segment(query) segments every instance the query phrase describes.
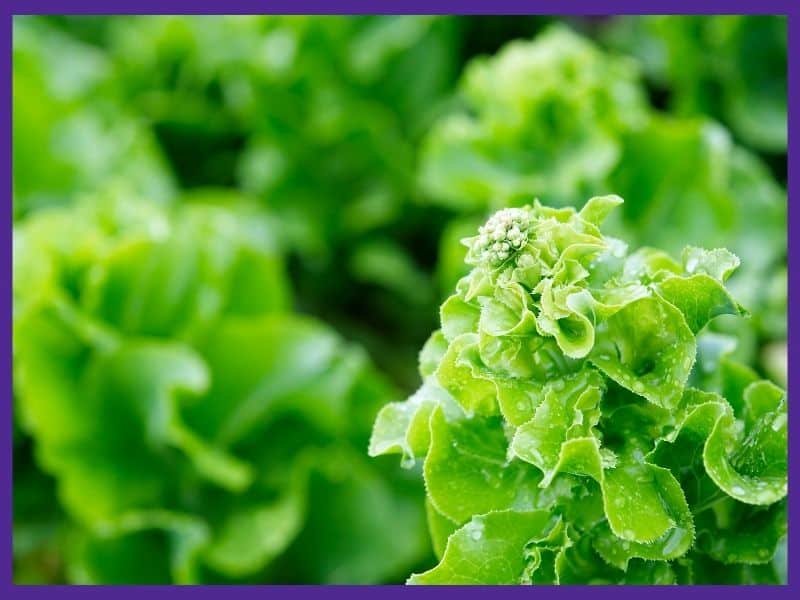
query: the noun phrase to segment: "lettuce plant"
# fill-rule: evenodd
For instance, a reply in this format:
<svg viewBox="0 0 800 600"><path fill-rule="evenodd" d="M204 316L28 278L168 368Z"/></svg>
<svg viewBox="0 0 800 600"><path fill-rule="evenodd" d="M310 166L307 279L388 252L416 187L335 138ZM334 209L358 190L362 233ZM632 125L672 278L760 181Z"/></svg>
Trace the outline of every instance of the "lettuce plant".
<svg viewBox="0 0 800 600"><path fill-rule="evenodd" d="M695 583L774 582L777 578L771 562L786 529L787 450L786 397L782 389L708 350L698 355L698 335L715 316L745 313L725 288L725 281L739 265L739 259L727 250L686 247L679 262L654 247L629 252L625 242L602 234L600 224L623 201L617 196L592 197L580 210L533 205L499 210L465 242L470 270L441 306L441 328L432 334L419 356L423 386L405 402L386 405L376 419L370 444L370 455L400 453L406 466L423 459L429 529L440 562L430 570L410 576L410 584Z"/></svg>
<svg viewBox="0 0 800 600"><path fill-rule="evenodd" d="M497 208L524 201L532 195L547 195L555 205L572 203L604 181L617 163L621 152L620 134L642 124L646 117L647 106L635 62L622 56L608 56L590 42L563 26L553 25L537 36L534 41L514 40L493 56L476 58L468 64L459 84L457 110L443 116L424 140L419 176L421 185L436 202L459 209Z"/></svg>
<svg viewBox="0 0 800 600"><path fill-rule="evenodd" d="M305 582L382 582L406 570L428 555L421 498L415 482L385 465L373 465L361 454L378 407L397 393L371 366L363 350L347 343L320 321L294 314L273 227L243 200L218 194L195 196L168 210L117 189L84 199L68 209L42 209L19 224L14 233L14 359L15 417L22 439L15 454L32 451L32 460L48 477L31 477L23 455L15 456L15 493L34 495L37 488L49 514L28 510L15 515L15 551L26 572L35 570L35 533L61 516L62 520L52 535L63 540L63 578L79 583Z"/></svg>

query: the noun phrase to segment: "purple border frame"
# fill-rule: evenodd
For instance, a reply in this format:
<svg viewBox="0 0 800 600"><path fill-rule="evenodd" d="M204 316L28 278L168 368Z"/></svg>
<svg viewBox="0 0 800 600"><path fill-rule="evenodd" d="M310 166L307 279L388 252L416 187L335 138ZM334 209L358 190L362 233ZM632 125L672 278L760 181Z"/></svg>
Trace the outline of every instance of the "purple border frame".
<svg viewBox="0 0 800 600"><path fill-rule="evenodd" d="M71 14L254 14L262 13L289 14L361 14L366 13L389 14L574 14L584 15L617 14L787 14L792 12L792 0L655 0L644 6L642 0L610 0L601 4L587 0L447 0L354 0L232 0L221 6L219 0L117 0L112 3L108 0L8 0L8 7L2 9L5 13L18 14L60 13Z"/></svg>
<svg viewBox="0 0 800 600"><path fill-rule="evenodd" d="M2 45L2 128L5 140L0 157L2 181L6 181L6 207L1 214L0 260L3 266L0 335L4 341L0 353L3 423L0 432L0 447L12 448L12 222L12 75L12 16L18 14L338 14L556 14L561 15L666 14L783 14L788 16L789 59L788 66L788 197L796 199L788 204L788 250L789 278L788 327L789 336L788 374L790 387L800 380L800 352L794 352L794 338L800 338L800 305L792 300L800 299L800 279L793 266L800 261L800 241L792 239L792 231L800 232L800 164L800 89L800 5L792 0L653 0L643 7L641 0L608 0L602 4L588 0L375 0L273 0L269 1L245 0L192 0L7 0L0 9L0 26ZM576 597L589 593L603 598L633 597L643 592L635 587L582 587L541 588L535 592L525 587L486 588L482 587L324 586L33 586L13 585L12 539L12 464L10 451L3 459L0 468L4 492L0 498L0 538L6 540L0 548L0 593L3 597L72 599L113 593L119 600L139 598L142 593L160 597L220 598L231 593L257 599L267 594L282 598L300 598L320 594L345 600L378 596L388 599L447 595L465 600L491 594L520 598L531 593ZM649 587L644 593L660 595L679 593L693 599L717 592L735 598L765 594L789 598L800 590L800 554L795 555L793 537L800 514L800 503L794 494L789 494L788 586L707 586ZM800 471L797 440L789 435L790 485ZM790 431L800 431L800 410L789 410Z"/></svg>

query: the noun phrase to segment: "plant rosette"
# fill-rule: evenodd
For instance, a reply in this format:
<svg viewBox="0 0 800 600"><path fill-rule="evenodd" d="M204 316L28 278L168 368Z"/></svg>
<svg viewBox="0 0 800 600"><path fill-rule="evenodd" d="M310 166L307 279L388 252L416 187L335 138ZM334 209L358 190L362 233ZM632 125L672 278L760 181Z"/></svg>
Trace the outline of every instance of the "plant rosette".
<svg viewBox="0 0 800 600"><path fill-rule="evenodd" d="M698 348L698 335L715 316L747 314L726 290L724 282L740 263L728 250L686 247L680 263L658 249L642 248L630 254L624 242L601 234L600 224L623 199L607 195L590 199L581 210L532 205L498 211L465 243L470 270L441 308L441 329L435 331L420 353L421 388L405 402L385 405L376 419L369 450L372 456L399 452L408 467L422 457L430 532L440 563L408 580L416 584L693 583L777 582L772 558L786 531L787 444L785 391L727 359L716 360L712 375L697 373L712 364Z"/></svg>

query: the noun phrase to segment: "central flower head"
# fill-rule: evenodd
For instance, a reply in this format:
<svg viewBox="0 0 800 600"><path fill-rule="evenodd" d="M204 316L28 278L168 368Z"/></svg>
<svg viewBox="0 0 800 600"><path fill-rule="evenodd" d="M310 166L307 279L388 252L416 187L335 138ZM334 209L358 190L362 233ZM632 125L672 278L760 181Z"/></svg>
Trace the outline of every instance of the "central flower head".
<svg viewBox="0 0 800 600"><path fill-rule="evenodd" d="M479 228L477 237L468 238L465 242L469 249L468 262L476 263L487 263L495 267L506 261L526 245L531 224L531 216L527 208L508 208L496 212L484 225Z"/></svg>

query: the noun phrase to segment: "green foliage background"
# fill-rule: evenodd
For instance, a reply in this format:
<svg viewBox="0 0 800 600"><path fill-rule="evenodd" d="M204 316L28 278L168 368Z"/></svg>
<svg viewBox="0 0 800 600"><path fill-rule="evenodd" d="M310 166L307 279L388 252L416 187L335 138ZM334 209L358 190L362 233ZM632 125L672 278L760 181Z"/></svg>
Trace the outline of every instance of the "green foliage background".
<svg viewBox="0 0 800 600"><path fill-rule="evenodd" d="M757 377L786 382L786 20L778 17L269 17L18 17L14 23L13 73L14 245L14 575L16 582L222 582L389 583L433 567L450 530L425 503L419 468L365 455L372 425L381 406L401 400L419 386L418 351L439 322L439 305L467 269L461 238L473 235L490 211L540 200L549 206L580 206L591 196L615 193L627 200L605 225L633 245L656 245L677 258L683 246L728 247L743 263L726 285L752 318L720 317L698 335L698 355L736 360ZM487 528L555 533L545 521L520 524L500 514Z"/></svg>

